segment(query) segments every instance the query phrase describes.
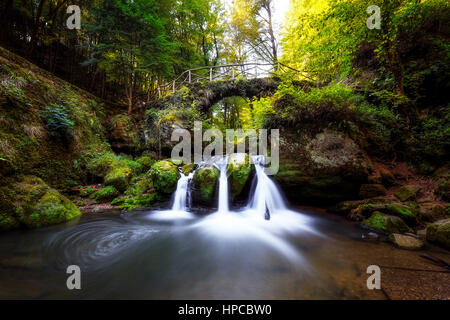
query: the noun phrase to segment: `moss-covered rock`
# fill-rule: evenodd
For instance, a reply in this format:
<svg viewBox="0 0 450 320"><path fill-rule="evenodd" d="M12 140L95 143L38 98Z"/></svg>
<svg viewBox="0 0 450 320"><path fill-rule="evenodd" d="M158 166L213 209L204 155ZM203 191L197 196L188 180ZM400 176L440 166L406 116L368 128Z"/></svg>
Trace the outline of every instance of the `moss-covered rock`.
<svg viewBox="0 0 450 320"><path fill-rule="evenodd" d="M386 212L397 216L401 218L408 224L413 226L417 224L418 220L414 209L410 207L404 205L393 203L389 203L391 204L386 204Z"/></svg>
<svg viewBox="0 0 450 320"><path fill-rule="evenodd" d="M193 179L193 190L192 194L194 203L199 204L210 206L215 206L214 200L216 195L216 191L220 174L219 170L214 166L210 165L199 169L195 173Z"/></svg>
<svg viewBox="0 0 450 320"><path fill-rule="evenodd" d="M89 186L85 187L84 187L80 189L80 197L86 198L92 195L95 191L95 189L93 187Z"/></svg>
<svg viewBox="0 0 450 320"><path fill-rule="evenodd" d="M184 175L188 175L194 171L197 167L197 164L193 163L189 164L187 164L182 167L181 171L182 171Z"/></svg>
<svg viewBox="0 0 450 320"><path fill-rule="evenodd" d="M32 176L26 176L20 181L8 186L14 193L9 195L11 207L7 208L3 208L2 219L2 229L9 229L23 225L30 228L37 228L43 226L61 223L72 219L81 215L81 213L71 201L62 195L56 190L49 187L42 179Z"/></svg>
<svg viewBox="0 0 450 320"><path fill-rule="evenodd" d="M401 218L394 216L384 214L376 210L369 218L362 222L362 226L389 234L394 233L399 233L410 232L412 231Z"/></svg>
<svg viewBox="0 0 450 320"><path fill-rule="evenodd" d="M350 213L351 211L352 210L357 208L363 204L366 203L362 200L355 200L351 201L344 201L337 204L333 206L328 209L330 212L337 213L342 215L346 215Z"/></svg>
<svg viewBox="0 0 450 320"><path fill-rule="evenodd" d="M93 194L93 198L99 203L104 203L109 202L116 198L119 194L118 190L113 186L108 186L104 188L99 190Z"/></svg>
<svg viewBox="0 0 450 320"><path fill-rule="evenodd" d="M427 240L443 247L450 250L450 219L443 219L431 224L427 226L426 237Z"/></svg>
<svg viewBox="0 0 450 320"><path fill-rule="evenodd" d="M425 203L420 205L420 210L419 212L421 220L429 222L432 222L445 218L446 214L446 208L445 206L438 203Z"/></svg>
<svg viewBox="0 0 450 320"><path fill-rule="evenodd" d="M370 160L354 140L342 133L330 130L315 133L305 129L295 133L284 132L280 140L280 170L274 177L290 200L296 203L333 204L350 199L358 199L360 186L368 181L368 177L372 167Z"/></svg>
<svg viewBox="0 0 450 320"><path fill-rule="evenodd" d="M408 201L414 201L416 198L421 189L419 186L410 185L406 185L399 188L399 189L395 194L395 196L403 202Z"/></svg>
<svg viewBox="0 0 450 320"><path fill-rule="evenodd" d="M396 246L401 249L410 250L419 250L424 247L424 243L420 240L412 236L404 235L396 233L394 233L389 236L389 240Z"/></svg>
<svg viewBox="0 0 450 320"><path fill-rule="evenodd" d="M386 189L383 185L379 184L363 184L361 186L359 194L361 198L365 199L366 198L371 198L380 196L384 196L388 193Z"/></svg>
<svg viewBox="0 0 450 320"><path fill-rule="evenodd" d="M355 209L358 214L364 217L369 217L376 211L386 214L397 216L401 218L410 225L413 226L417 224L418 220L414 209L408 206L396 203L366 203L368 204L363 204L359 206Z"/></svg>
<svg viewBox="0 0 450 320"><path fill-rule="evenodd" d="M154 163L156 162L155 158L147 155L143 156L142 156L136 159L136 162L140 164L142 167L142 171L145 172L149 171Z"/></svg>
<svg viewBox="0 0 450 320"><path fill-rule="evenodd" d="M227 172L228 178L230 185L230 189L231 199L233 200L237 197L242 195L244 190L247 185L249 190L249 184L251 183L250 178L252 175L252 171L254 167L251 162L248 154L242 153L234 153L236 154L231 154L228 158Z"/></svg>
<svg viewBox="0 0 450 320"><path fill-rule="evenodd" d="M125 193L127 195L136 196L140 196L146 194L150 194L155 192L155 189L153 185L153 181L150 173L146 173L139 176L134 179Z"/></svg>
<svg viewBox="0 0 450 320"><path fill-rule="evenodd" d="M178 179L180 178L180 174L177 166L169 161L165 160L161 161L155 163L152 167L150 171L150 175L153 181L153 185L157 191L167 194L170 194L174 192L176 188Z"/></svg>
<svg viewBox="0 0 450 320"><path fill-rule="evenodd" d="M13 216L6 214L0 214L0 231L6 231L14 229L19 227L20 226L20 222Z"/></svg>
<svg viewBox="0 0 450 320"><path fill-rule="evenodd" d="M115 168L108 172L104 179L104 182L106 186L111 186L115 187L118 191L123 192L127 189L130 183L131 179L133 175L131 169L127 167L123 167L119 168Z"/></svg>
<svg viewBox="0 0 450 320"><path fill-rule="evenodd" d="M136 196L127 196L119 198L114 199L111 204L114 205L119 206L120 209L123 209L129 211L134 210L138 208L145 208L149 207L155 203L159 198L157 193L150 193L148 194Z"/></svg>
<svg viewBox="0 0 450 320"><path fill-rule="evenodd" d="M113 150L118 152L133 153L143 148L140 133L135 120L129 115L122 114L113 117L110 119L108 127L109 139Z"/></svg>

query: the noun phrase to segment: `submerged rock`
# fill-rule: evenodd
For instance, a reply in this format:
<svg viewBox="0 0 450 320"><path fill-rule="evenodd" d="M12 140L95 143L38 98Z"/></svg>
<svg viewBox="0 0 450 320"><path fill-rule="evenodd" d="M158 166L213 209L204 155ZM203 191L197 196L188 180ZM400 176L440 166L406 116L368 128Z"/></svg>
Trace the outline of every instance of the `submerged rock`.
<svg viewBox="0 0 450 320"><path fill-rule="evenodd" d="M216 191L220 174L220 172L215 166L211 165L198 169L195 173L193 179L193 185L192 194L194 203L199 204L210 206L215 206L214 200L216 196Z"/></svg>
<svg viewBox="0 0 450 320"><path fill-rule="evenodd" d="M231 154L228 159L227 171L230 187L230 192L232 201L237 197L243 194L246 186L248 187L247 190L250 188L250 178L252 175L255 166L251 163L249 155L244 153L237 153L235 154Z"/></svg>
<svg viewBox="0 0 450 320"><path fill-rule="evenodd" d="M390 235L389 240L396 246L401 249L412 250L419 250L424 247L424 243L420 240L412 236L408 235L404 235L396 233L394 233Z"/></svg>
<svg viewBox="0 0 450 320"><path fill-rule="evenodd" d="M450 219L443 219L429 225L427 227L426 237L428 241L432 242L450 250Z"/></svg>
<svg viewBox="0 0 450 320"><path fill-rule="evenodd" d="M370 217L362 222L362 226L384 232L389 234L394 233L399 233L410 232L412 231L401 218L395 216L387 215L377 211L375 211Z"/></svg>
<svg viewBox="0 0 450 320"><path fill-rule="evenodd" d="M395 194L395 196L403 202L411 200L415 200L417 196L421 189L419 186L408 185L406 186L402 186Z"/></svg>
<svg viewBox="0 0 450 320"><path fill-rule="evenodd" d="M180 178L180 174L178 170L178 167L171 162L166 160L162 161L159 161L154 164L149 172L151 176L153 181L153 185L157 191L167 194L171 194L175 191L177 184L178 179Z"/></svg>

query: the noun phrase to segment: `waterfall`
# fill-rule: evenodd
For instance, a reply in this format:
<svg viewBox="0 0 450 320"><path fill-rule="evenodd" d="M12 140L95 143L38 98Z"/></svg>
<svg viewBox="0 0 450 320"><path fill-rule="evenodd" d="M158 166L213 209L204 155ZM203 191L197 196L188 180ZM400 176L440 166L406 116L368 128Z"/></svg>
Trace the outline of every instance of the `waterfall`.
<svg viewBox="0 0 450 320"><path fill-rule="evenodd" d="M283 199L282 195L279 190L275 184L266 174L264 171L265 156L253 156L252 159L255 165L256 173L256 177L257 181L256 186L251 193L248 209L254 210L260 213L264 213L266 219L269 219L272 214L278 211L282 211L286 210L286 206Z"/></svg>
<svg viewBox="0 0 450 320"><path fill-rule="evenodd" d="M224 157L222 160L215 164L219 169L220 170L219 187L218 211L218 213L227 213L229 210L228 187L227 166L228 162L228 158Z"/></svg>
<svg viewBox="0 0 450 320"><path fill-rule="evenodd" d="M191 173L186 176L182 172L181 177L178 181L176 190L172 207L172 211L186 211L190 206L190 190L189 185L191 180L192 180L194 173Z"/></svg>

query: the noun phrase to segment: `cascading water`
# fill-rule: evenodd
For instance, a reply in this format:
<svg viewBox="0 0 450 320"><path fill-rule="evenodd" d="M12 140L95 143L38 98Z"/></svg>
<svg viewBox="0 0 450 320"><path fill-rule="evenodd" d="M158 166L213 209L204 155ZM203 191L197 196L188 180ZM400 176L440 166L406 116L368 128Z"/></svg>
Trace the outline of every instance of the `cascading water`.
<svg viewBox="0 0 450 320"><path fill-rule="evenodd" d="M227 157L224 157L222 160L215 164L217 165L220 171L219 186L218 209L218 213L224 214L225 213L229 212L229 208L228 189L227 164L228 164Z"/></svg>
<svg viewBox="0 0 450 320"><path fill-rule="evenodd" d="M264 171L265 157L263 156L253 156L252 159L255 165L257 182L254 190L251 194L249 204L247 208L264 214L266 219L269 219L271 214L277 211L286 211L286 206L282 196L280 192L274 182L268 177Z"/></svg>
<svg viewBox="0 0 450 320"><path fill-rule="evenodd" d="M189 184L190 186L190 181L192 180L194 173L189 173L191 174L187 175L182 174L181 178L178 181L173 203L172 207L172 211L185 211L187 210L189 206L188 206L190 191Z"/></svg>

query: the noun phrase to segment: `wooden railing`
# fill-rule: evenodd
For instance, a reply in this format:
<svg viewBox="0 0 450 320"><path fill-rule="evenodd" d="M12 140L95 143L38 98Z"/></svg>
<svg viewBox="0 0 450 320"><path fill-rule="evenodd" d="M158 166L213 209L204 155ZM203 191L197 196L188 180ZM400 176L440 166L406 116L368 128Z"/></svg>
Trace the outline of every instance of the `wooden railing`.
<svg viewBox="0 0 450 320"><path fill-rule="evenodd" d="M275 63L254 63L232 64L220 65L203 67L187 70L185 71L172 81L158 85L158 93L159 97L168 93L174 93L183 86L194 83L203 82L211 82L221 80L227 80L232 81L242 77L246 79L265 78L270 77L277 73L290 71L297 73L300 71L278 62Z"/></svg>

